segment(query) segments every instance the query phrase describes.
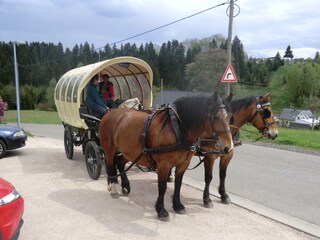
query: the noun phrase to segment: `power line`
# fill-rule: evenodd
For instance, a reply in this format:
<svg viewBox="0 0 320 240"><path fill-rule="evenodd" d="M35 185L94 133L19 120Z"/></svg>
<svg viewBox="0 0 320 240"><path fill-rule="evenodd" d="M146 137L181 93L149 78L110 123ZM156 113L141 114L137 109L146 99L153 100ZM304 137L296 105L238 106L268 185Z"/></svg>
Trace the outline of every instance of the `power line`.
<svg viewBox="0 0 320 240"><path fill-rule="evenodd" d="M229 4L229 2L225 2L220 4L219 4L215 6L211 7L196 13L190 15L174 21L163 25L152 29L135 35L121 40L113 43L109 45L113 45L132 39L138 37L160 29L174 24L187 19L203 13L205 12L224 5L227 4ZM107 44L103 46L95 49L96 50L98 50L105 47Z"/></svg>
<svg viewBox="0 0 320 240"><path fill-rule="evenodd" d="M195 13L177 20L171 22L158 27L152 29L132 36L115 42L108 45L115 45L122 42L147 34L151 32L156 31L160 29L164 28L182 21L198 15L213 9L230 3L229 1L222 3L206 9ZM60 61L64 58L60 58L62 59L50 60L40 63L24 65L20 65L20 67L31 67L33 66L47 64L47 63ZM99 50L105 47L108 43L103 46L95 49L95 50ZM238 0L233 0L236 1Z"/></svg>

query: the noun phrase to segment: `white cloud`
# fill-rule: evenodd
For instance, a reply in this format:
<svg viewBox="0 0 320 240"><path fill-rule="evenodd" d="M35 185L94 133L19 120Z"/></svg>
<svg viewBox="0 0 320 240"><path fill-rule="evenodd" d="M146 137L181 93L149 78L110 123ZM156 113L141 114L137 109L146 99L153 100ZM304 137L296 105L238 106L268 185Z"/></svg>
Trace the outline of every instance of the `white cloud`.
<svg viewBox="0 0 320 240"><path fill-rule="evenodd" d="M29 42L40 41L56 43L60 42L66 47L72 47L76 44L87 42L99 47L119 41L164 25L217 5L224 1L213 0L164 0L160 1L156 0L97 0L93 1L83 0L14 0L0 0L0 21L2 25L0 33L0 41L24 40ZM320 20L316 0L295 1L289 0L266 0L262 1L250 0L239 0L235 2L240 8L240 14L235 18L233 32L233 36L237 35L242 42L248 55L253 57L266 56L274 56L276 52L284 51L289 44L292 48L296 57L314 57L315 52L320 50ZM175 39L182 42L186 39L201 38L216 34L222 34L227 38L228 30L228 18L226 14L227 5L223 5L177 23L130 40L131 43L151 42L159 44Z"/></svg>

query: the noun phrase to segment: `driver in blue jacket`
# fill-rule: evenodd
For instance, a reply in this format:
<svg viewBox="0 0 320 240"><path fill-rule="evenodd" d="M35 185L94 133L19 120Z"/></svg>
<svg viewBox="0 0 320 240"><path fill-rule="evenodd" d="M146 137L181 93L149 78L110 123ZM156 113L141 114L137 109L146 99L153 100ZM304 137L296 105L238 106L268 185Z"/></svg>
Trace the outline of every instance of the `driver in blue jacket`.
<svg viewBox="0 0 320 240"><path fill-rule="evenodd" d="M97 74L93 76L88 86L87 91L86 102L88 106L93 112L94 114L98 114L101 119L108 110L108 108L102 100L99 93L97 88L99 81L99 75Z"/></svg>

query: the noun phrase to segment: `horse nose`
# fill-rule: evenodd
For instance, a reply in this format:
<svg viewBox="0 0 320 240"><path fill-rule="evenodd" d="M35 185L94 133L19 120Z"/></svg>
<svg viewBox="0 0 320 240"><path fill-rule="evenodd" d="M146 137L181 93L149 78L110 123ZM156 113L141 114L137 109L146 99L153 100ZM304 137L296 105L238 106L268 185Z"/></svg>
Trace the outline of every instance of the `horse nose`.
<svg viewBox="0 0 320 240"><path fill-rule="evenodd" d="M273 139L277 138L277 136L278 134L274 132L270 132L272 133L268 132L268 139L275 140Z"/></svg>

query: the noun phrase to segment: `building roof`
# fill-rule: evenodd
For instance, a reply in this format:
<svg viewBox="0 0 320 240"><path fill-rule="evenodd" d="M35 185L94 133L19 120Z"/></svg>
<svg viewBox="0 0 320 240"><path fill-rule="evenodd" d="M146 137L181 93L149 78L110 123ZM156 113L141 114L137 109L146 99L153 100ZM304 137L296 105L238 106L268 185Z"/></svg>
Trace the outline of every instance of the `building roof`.
<svg viewBox="0 0 320 240"><path fill-rule="evenodd" d="M293 121L295 120L295 116L296 118L300 113L304 112L303 113L307 115L311 118L313 117L313 115L311 111L309 110L290 109L283 109L279 117L279 119Z"/></svg>
<svg viewBox="0 0 320 240"><path fill-rule="evenodd" d="M172 103L177 99L181 97L189 96L193 96L200 95L209 96L213 94L212 92L207 92L189 91L160 91L153 103L153 107L157 108L158 107L164 104L166 105Z"/></svg>

